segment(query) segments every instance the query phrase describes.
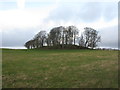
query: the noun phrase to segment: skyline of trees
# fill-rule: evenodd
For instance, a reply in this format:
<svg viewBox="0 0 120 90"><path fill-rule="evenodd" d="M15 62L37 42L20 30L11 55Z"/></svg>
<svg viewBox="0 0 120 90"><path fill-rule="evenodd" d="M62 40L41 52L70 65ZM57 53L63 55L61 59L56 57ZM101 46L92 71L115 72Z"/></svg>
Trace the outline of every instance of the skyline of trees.
<svg viewBox="0 0 120 90"><path fill-rule="evenodd" d="M48 34L45 30L43 30L41 31L36 34L33 39L28 41L25 43L25 47L28 49L39 48L46 46L56 46L61 45L61 48L64 48L65 45L78 45L82 47L92 48L92 49L98 45L98 41L99 42L101 41L101 37L98 35L98 31L92 28L88 27L84 28L84 32L80 35L82 36L79 36L79 29L76 27L72 25L67 27L61 26L52 28Z"/></svg>

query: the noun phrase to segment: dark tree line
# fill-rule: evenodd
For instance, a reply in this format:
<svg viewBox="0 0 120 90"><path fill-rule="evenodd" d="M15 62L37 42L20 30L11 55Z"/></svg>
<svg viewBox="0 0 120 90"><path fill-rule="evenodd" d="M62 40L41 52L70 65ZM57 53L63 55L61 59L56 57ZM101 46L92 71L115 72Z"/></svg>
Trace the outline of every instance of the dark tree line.
<svg viewBox="0 0 120 90"><path fill-rule="evenodd" d="M73 26L64 27L62 26L58 26L60 27L55 27L51 29L49 33L48 33L45 31L41 31L37 34L35 35L33 39L28 41L25 43L25 47L29 49L38 48L40 48L44 46L54 46L52 47L56 46L61 45L61 48L64 48L65 45L74 45L79 44L79 46L83 47L92 48L96 47L98 42L100 42L101 38L102 37L98 36L98 31L97 31L94 29L88 27L84 28L84 32L80 35L82 36L79 36L79 31L77 27Z"/></svg>

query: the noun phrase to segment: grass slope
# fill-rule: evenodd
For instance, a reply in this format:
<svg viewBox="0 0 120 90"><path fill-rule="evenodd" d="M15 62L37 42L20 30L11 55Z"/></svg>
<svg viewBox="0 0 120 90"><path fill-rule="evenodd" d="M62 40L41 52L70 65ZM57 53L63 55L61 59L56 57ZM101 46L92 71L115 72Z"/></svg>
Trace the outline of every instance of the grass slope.
<svg viewBox="0 0 120 90"><path fill-rule="evenodd" d="M96 50L11 50L3 49L3 63L2 67L3 73L2 80L3 78L3 88L117 88L118 86L118 51Z"/></svg>

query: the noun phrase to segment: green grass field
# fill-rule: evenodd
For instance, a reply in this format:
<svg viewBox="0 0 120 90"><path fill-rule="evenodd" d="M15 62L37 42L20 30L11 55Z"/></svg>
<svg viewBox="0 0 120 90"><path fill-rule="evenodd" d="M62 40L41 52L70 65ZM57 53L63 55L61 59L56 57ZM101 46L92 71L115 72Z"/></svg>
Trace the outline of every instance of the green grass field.
<svg viewBox="0 0 120 90"><path fill-rule="evenodd" d="M3 70L2 75L2 82L3 88L117 88L118 86L118 51L97 50L15 50L3 49L2 54L2 69Z"/></svg>

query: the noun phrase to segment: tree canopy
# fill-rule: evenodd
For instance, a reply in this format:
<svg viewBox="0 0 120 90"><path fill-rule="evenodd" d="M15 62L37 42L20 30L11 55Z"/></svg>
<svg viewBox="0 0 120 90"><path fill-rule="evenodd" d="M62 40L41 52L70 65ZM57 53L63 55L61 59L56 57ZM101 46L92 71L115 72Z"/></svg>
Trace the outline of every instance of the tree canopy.
<svg viewBox="0 0 120 90"><path fill-rule="evenodd" d="M63 26L55 27L51 29L49 33L48 33L44 30L43 32L43 30L37 33L32 40L30 40L25 43L25 47L29 49L37 48L46 47L44 46L51 47L60 46L60 48L65 48L67 46L72 46L72 45L74 46L86 48L92 48L92 49L96 47L101 40L101 36L99 34L98 36L98 31L94 29L89 27L85 27L84 30L84 31L81 35L80 37L78 28L72 25L72 26L65 27Z"/></svg>

